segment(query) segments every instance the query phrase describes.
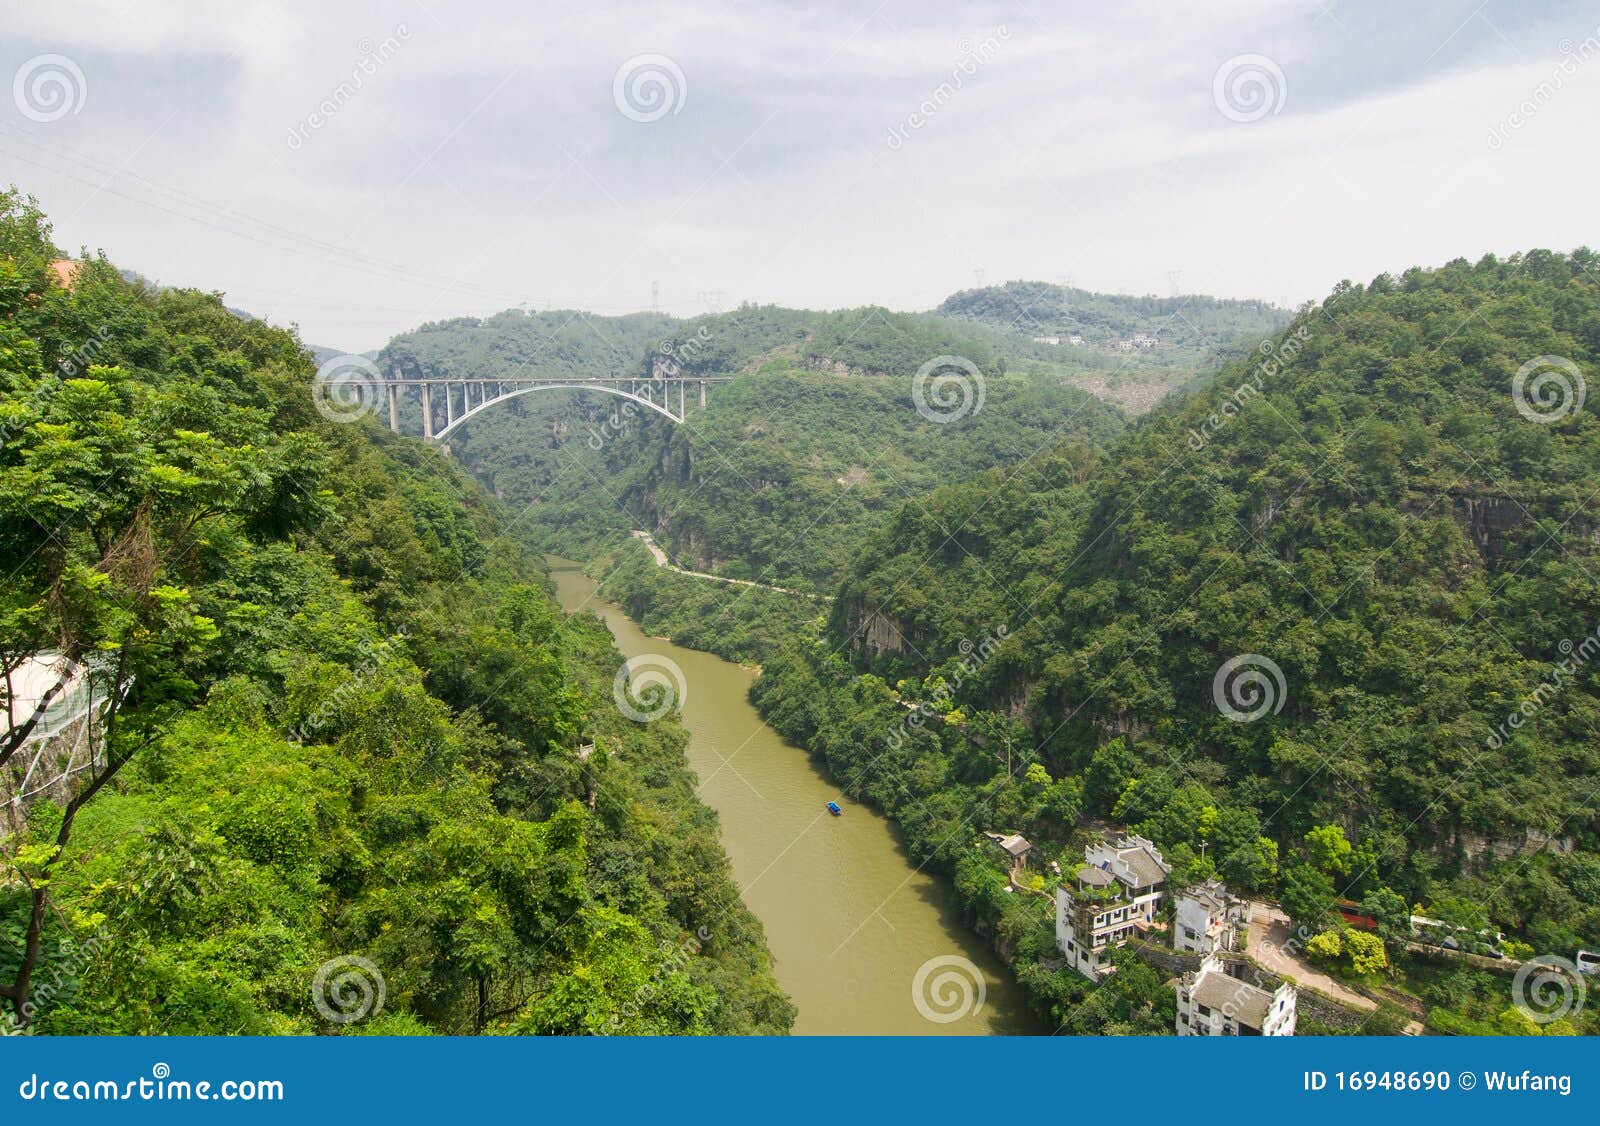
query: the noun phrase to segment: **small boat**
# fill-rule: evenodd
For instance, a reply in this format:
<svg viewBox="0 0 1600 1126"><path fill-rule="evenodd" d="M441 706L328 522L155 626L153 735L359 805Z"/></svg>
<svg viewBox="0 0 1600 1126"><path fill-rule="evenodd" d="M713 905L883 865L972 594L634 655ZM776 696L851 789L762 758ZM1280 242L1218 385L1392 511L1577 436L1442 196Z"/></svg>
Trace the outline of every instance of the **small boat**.
<svg viewBox="0 0 1600 1126"><path fill-rule="evenodd" d="M826 806L829 813L837 817L842 815L842 809L835 801L827 801Z"/></svg>

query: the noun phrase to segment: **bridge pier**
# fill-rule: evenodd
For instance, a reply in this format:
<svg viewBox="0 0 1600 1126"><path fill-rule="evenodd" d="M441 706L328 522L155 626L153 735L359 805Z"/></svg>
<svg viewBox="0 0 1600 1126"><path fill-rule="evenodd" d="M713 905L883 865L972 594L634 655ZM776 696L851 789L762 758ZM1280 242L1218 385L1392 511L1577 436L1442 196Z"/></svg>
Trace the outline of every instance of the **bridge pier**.
<svg viewBox="0 0 1600 1126"><path fill-rule="evenodd" d="M387 385L388 399L389 421L391 432L399 433L398 397L399 393L398 386L392 382Z"/></svg>
<svg viewBox="0 0 1600 1126"><path fill-rule="evenodd" d="M433 418L431 402L431 384L423 383L422 387L424 434L425 440L431 442L434 436L433 429Z"/></svg>

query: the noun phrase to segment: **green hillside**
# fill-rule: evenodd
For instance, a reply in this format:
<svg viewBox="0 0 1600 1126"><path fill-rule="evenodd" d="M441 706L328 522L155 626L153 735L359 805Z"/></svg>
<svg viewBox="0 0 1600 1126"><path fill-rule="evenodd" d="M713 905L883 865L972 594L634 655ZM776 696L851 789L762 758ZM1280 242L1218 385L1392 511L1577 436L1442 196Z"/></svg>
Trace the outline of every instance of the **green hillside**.
<svg viewBox="0 0 1600 1126"><path fill-rule="evenodd" d="M824 314L754 307L665 327L652 318L583 318L558 330L545 319L510 314L472 325L449 321L394 340L379 361L386 368L435 373L536 371L647 373L653 359L668 356L688 373L737 377L712 387L708 410L694 409L682 427L624 400L591 393L539 392L485 413L468 424L452 444L459 461L502 497L541 544L562 554L591 558L635 529L651 530L675 558L694 569L822 592L832 588L861 532L901 505L952 479L1021 460L1071 435L1099 442L1120 428L1119 412L1056 379L1014 371L982 342L959 338L933 320L870 309ZM946 424L919 415L913 395L914 377L923 364L945 355L960 356L976 370L971 412ZM518 366L496 368L487 357L515 355ZM530 345L527 333L548 333Z"/></svg>
<svg viewBox="0 0 1600 1126"><path fill-rule="evenodd" d="M1281 329L1291 319L1290 311L1256 300L1229 300L1194 294L1164 298L1100 293L1041 282L1013 281L1001 285L958 292L945 300L934 313L960 331L986 339L1015 365L1043 370L1140 415L1173 391L1209 377L1225 359L1248 352Z"/></svg>
<svg viewBox="0 0 1600 1126"><path fill-rule="evenodd" d="M760 925L740 902L711 812L696 799L678 723L633 724L611 699L619 657L597 619L563 617L500 504L439 453L366 423L335 425L313 407L311 358L291 334L233 315L215 295L130 284L103 257L83 263L69 290L52 281L50 230L30 200L0 192L0 547L0 655L8 678L36 653L55 650L87 670L103 699L104 760L70 786L24 803L26 825L0 822L0 1020L42 1034L766 1033L787 1031L794 1011L773 980ZM31 712L0 734L0 801L21 794Z"/></svg>
<svg viewBox="0 0 1600 1126"><path fill-rule="evenodd" d="M1163 844L1184 880L1216 872L1238 887L1281 898L1300 921L1320 928L1336 895L1387 913L1417 903L1474 931L1486 926L1563 957L1600 940L1600 827L1593 796L1600 769L1600 548L1600 423L1575 393L1600 360L1600 288L1591 251L1451 264L1338 288L1255 355L1228 366L1202 390L1147 417L1101 455L1083 451L953 485L902 511L862 547L834 608L829 641L797 644L769 663L755 691L768 720L824 757L835 774L899 818L914 851L960 873L967 841L979 828L1019 828L1035 840L1066 842L1080 817L1136 826ZM928 726L906 731L898 698L937 704ZM1236 657L1261 674L1252 687L1223 669ZM970 656L977 643L1000 637L983 661Z"/></svg>

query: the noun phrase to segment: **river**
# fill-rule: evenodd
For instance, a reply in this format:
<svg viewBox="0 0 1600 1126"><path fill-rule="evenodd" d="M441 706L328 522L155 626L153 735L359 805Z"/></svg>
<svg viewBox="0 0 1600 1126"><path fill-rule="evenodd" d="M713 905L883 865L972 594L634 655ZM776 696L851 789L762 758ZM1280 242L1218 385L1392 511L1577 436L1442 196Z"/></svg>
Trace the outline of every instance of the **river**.
<svg viewBox="0 0 1600 1126"><path fill-rule="evenodd" d="M551 574L564 609L593 611L605 621L625 657L653 654L670 658L684 673L683 721L690 734L687 757L700 780L699 797L719 815L722 838L745 902L763 922L779 982L797 1005L796 1034L994 1034L1043 1032L1026 1008L1021 991L985 943L962 924L949 884L915 868L887 819L846 801L802 749L790 745L764 724L745 696L754 673L720 658L647 635L617 606L596 598L596 583L573 561L550 557ZM846 806L842 818L825 812L829 799ZM982 1004L972 969L982 978Z"/></svg>

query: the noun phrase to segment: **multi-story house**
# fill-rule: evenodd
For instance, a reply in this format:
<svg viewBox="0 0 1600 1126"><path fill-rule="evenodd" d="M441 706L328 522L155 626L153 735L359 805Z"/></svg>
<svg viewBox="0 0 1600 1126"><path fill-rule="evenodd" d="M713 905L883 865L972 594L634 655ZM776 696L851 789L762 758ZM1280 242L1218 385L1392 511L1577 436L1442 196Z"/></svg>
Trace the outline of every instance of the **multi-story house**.
<svg viewBox="0 0 1600 1126"><path fill-rule="evenodd" d="M1232 951L1241 947L1240 936L1249 932L1250 910L1248 901L1234 895L1219 881L1215 879L1174 894L1175 917L1172 936L1174 949L1208 955L1221 951Z"/></svg>
<svg viewBox="0 0 1600 1126"><path fill-rule="evenodd" d="M1265 1036L1291 1036L1295 1034L1297 1015L1297 992L1293 984L1286 981L1270 992L1251 983L1229 975L1223 963L1214 956L1204 960L1200 969L1182 976L1176 982L1177 1004L1176 1035Z"/></svg>
<svg viewBox="0 0 1600 1126"><path fill-rule="evenodd" d="M1165 892L1169 867L1153 842L1132 835L1112 844L1103 841L1085 849L1085 865L1077 871L1075 884L1058 886L1056 897L1056 943L1073 968L1092 980L1099 980L1111 967L1106 963L1111 950L1125 944L1134 934L1146 930L1155 920L1157 908Z"/></svg>

